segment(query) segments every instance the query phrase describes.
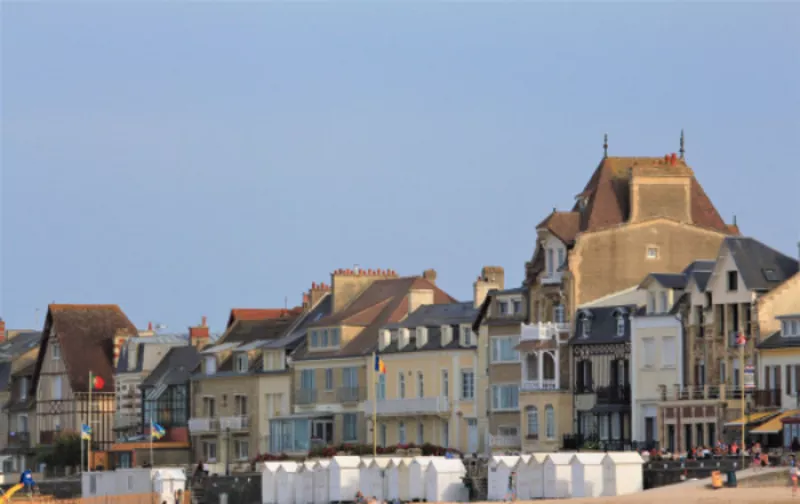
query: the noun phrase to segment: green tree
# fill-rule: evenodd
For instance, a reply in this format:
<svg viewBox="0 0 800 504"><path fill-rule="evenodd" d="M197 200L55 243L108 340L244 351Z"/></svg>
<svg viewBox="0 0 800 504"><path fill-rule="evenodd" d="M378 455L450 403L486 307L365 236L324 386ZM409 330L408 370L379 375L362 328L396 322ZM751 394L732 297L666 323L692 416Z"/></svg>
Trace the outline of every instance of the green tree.
<svg viewBox="0 0 800 504"><path fill-rule="evenodd" d="M46 464L51 467L73 467L81 465L81 439L79 434L73 433L65 433L58 437L52 446L38 446L37 461Z"/></svg>

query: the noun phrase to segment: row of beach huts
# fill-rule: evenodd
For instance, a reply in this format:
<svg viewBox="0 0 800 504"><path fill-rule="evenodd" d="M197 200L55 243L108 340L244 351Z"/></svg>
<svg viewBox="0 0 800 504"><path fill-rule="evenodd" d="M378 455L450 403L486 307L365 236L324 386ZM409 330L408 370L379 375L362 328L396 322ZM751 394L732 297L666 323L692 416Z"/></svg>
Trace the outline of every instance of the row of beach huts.
<svg viewBox="0 0 800 504"><path fill-rule="evenodd" d="M368 499L373 497L379 501L467 502L470 494L463 480L468 471L461 459L438 457L377 457L337 456L330 459L320 459L301 462L286 461L261 463L259 468L262 474L262 504L328 504L334 502L353 502L359 491ZM507 456L494 456L489 461L487 481L488 499L498 501L517 499L617 496L638 492L643 489L643 459L636 452L580 453L557 452Z"/></svg>

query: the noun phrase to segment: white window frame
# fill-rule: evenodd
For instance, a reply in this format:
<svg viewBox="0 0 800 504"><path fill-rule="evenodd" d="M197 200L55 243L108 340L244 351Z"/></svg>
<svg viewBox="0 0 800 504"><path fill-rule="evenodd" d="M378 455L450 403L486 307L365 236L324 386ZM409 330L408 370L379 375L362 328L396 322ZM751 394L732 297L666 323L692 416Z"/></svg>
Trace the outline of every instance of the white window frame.
<svg viewBox="0 0 800 504"><path fill-rule="evenodd" d="M497 337L493 337L491 341L491 363L514 363L520 361L520 352L513 349L519 344L519 336L501 336ZM502 346L505 344L509 345L507 349ZM510 353L507 353L503 350L506 350Z"/></svg>
<svg viewBox="0 0 800 504"><path fill-rule="evenodd" d="M646 258L649 260L655 260L659 258L659 249L657 246L653 245L648 245L646 249Z"/></svg>
<svg viewBox="0 0 800 504"><path fill-rule="evenodd" d="M526 421L527 425L528 437L535 439L538 438L539 430L539 426L538 409L536 406L529 407L526 412Z"/></svg>
<svg viewBox="0 0 800 504"><path fill-rule="evenodd" d="M507 383L505 384L498 384L492 385L491 392L491 399L492 411L519 411L519 383ZM502 404L504 396L503 392L507 390L511 391L510 397L511 399L510 404L504 405Z"/></svg>
<svg viewBox="0 0 800 504"><path fill-rule="evenodd" d="M403 445L407 444L406 429L405 422L401 420L398 424L398 444Z"/></svg>
<svg viewBox="0 0 800 504"><path fill-rule="evenodd" d="M205 375L214 375L217 370L217 364L216 357L212 355L213 356L207 356L205 360Z"/></svg>
<svg viewBox="0 0 800 504"><path fill-rule="evenodd" d="M354 442L358 441L358 417L356 413L344 413L342 416L342 440L345 442ZM351 419L353 423L352 437L348 438L347 426L347 419Z"/></svg>
<svg viewBox="0 0 800 504"><path fill-rule="evenodd" d="M215 463L217 460L217 441L204 441L202 445L203 458L209 463Z"/></svg>
<svg viewBox="0 0 800 504"><path fill-rule="evenodd" d="M440 393L441 397L445 398L445 399L449 398L449 374L448 370L444 369L441 372L441 388Z"/></svg>
<svg viewBox="0 0 800 504"><path fill-rule="evenodd" d="M461 400L467 401L475 399L475 374L474 370L461 370L461 379L460 394Z"/></svg>
<svg viewBox="0 0 800 504"><path fill-rule="evenodd" d="M563 304L558 304L553 307L553 321L556 323L565 323L565 309Z"/></svg>
<svg viewBox="0 0 800 504"><path fill-rule="evenodd" d="M655 368L655 361L657 354L655 344L655 339L651 337L647 338L643 338L642 353L643 353L642 360L644 369L651 369Z"/></svg>
<svg viewBox="0 0 800 504"><path fill-rule="evenodd" d="M249 440L245 439L236 439L235 446L235 454L237 460L249 460Z"/></svg>
<svg viewBox="0 0 800 504"><path fill-rule="evenodd" d="M63 396L63 379L61 375L53 376L51 383L51 398L54 400L62 400Z"/></svg>
<svg viewBox="0 0 800 504"><path fill-rule="evenodd" d="M669 297L667 291L661 291L660 294L661 309L661 313L665 314L669 312Z"/></svg>
<svg viewBox="0 0 800 504"><path fill-rule="evenodd" d="M244 353L236 354L236 361L235 359L236 367L236 372L241 373L246 373L248 370L248 355Z"/></svg>
<svg viewBox="0 0 800 504"><path fill-rule="evenodd" d="M61 349L60 342L54 339L51 343L51 359L53 360L57 360L61 359Z"/></svg>
<svg viewBox="0 0 800 504"><path fill-rule="evenodd" d="M623 337L625 334L625 320L624 315L620 314L618 315L617 316L617 324L616 333L617 337Z"/></svg>
<svg viewBox="0 0 800 504"><path fill-rule="evenodd" d="M673 336L663 336L662 340L661 365L662 369L673 369L677 368L678 352L677 338ZM671 346L671 354L668 350L668 342Z"/></svg>
<svg viewBox="0 0 800 504"><path fill-rule="evenodd" d="M19 388L20 386L19 392L20 400L26 400L28 397L29 382L27 376L22 376L19 381Z"/></svg>

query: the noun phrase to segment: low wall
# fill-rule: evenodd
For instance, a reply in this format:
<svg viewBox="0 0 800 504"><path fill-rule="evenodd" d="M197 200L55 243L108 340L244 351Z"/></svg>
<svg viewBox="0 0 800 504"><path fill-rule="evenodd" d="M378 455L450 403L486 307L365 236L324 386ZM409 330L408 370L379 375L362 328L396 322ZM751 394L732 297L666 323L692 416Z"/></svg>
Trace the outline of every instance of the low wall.
<svg viewBox="0 0 800 504"><path fill-rule="evenodd" d="M204 502L208 504L222 504L222 494L227 494L227 503L232 504L262 504L262 478L260 473L243 473L238 475L226 476L213 476L206 478L204 486L205 495Z"/></svg>

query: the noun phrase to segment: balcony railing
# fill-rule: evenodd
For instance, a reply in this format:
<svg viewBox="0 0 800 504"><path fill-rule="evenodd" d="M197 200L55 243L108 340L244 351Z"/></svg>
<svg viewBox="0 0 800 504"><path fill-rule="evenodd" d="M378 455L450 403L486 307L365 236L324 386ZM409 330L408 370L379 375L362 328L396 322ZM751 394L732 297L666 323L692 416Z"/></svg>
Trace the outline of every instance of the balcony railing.
<svg viewBox="0 0 800 504"><path fill-rule="evenodd" d="M336 397L338 401L342 403L351 403L358 402L362 401L365 397L365 389L360 387L341 387L337 389Z"/></svg>
<svg viewBox="0 0 800 504"><path fill-rule="evenodd" d="M495 447L509 447L507 448L520 447L521 445L521 437L518 435L490 435L490 446Z"/></svg>
<svg viewBox="0 0 800 504"><path fill-rule="evenodd" d="M549 285L560 284L562 281L563 273L559 272L546 273L546 274L542 276L540 281L542 285Z"/></svg>
<svg viewBox="0 0 800 504"><path fill-rule="evenodd" d="M299 405L309 405L317 403L317 391L314 389L301 388L296 390L295 391L295 403Z"/></svg>
<svg viewBox="0 0 800 504"><path fill-rule="evenodd" d="M536 391L557 390L557 380L553 379L544 379L540 380L537 379L533 380L522 380L520 387L522 391Z"/></svg>
<svg viewBox="0 0 800 504"><path fill-rule="evenodd" d="M752 398L752 405L757 408L778 408L782 406L782 389L761 389L759 390L753 390L748 392Z"/></svg>
<svg viewBox="0 0 800 504"><path fill-rule="evenodd" d="M675 384L671 387L660 385L661 401L702 400L741 400L743 392L751 397L752 405L757 408L766 408L781 407L782 389L774 389L744 390L740 387L723 385L713 386L709 385L697 386L692 385L681 387Z"/></svg>
<svg viewBox="0 0 800 504"><path fill-rule="evenodd" d="M613 386L595 387L596 400L597 404L612 404L616 405L621 404L629 404L631 399L630 385L619 386Z"/></svg>
<svg viewBox="0 0 800 504"><path fill-rule="evenodd" d="M219 426L220 430L245 430L249 428L249 417L245 415L240 415L236 416L232 416L220 417L219 422Z"/></svg>
<svg viewBox="0 0 800 504"><path fill-rule="evenodd" d="M448 412L450 408L449 399L444 397L428 397L424 398L388 399L379 399L377 402L377 415L412 415L435 414L442 414ZM363 410L365 414L373 414L373 401L364 401Z"/></svg>
<svg viewBox="0 0 800 504"><path fill-rule="evenodd" d="M564 434L562 437L562 450L572 450L589 449L598 450L625 451L640 447L629 439L609 439L601 440L597 434L590 434L586 435L580 434ZM658 446L653 441L648 446ZM641 443L641 448L645 449L645 444Z"/></svg>
<svg viewBox="0 0 800 504"><path fill-rule="evenodd" d="M539 322L541 323L521 324L521 335L520 339L523 341L529 340L540 341L550 341L558 337L560 330L557 324L550 322Z"/></svg>
<svg viewBox="0 0 800 504"><path fill-rule="evenodd" d="M27 449L31 447L30 432L10 432L8 435L8 447L18 449Z"/></svg>
<svg viewBox="0 0 800 504"><path fill-rule="evenodd" d="M190 432L194 433L215 432L219 430L219 418L199 417L194 418L190 418L188 424Z"/></svg>

